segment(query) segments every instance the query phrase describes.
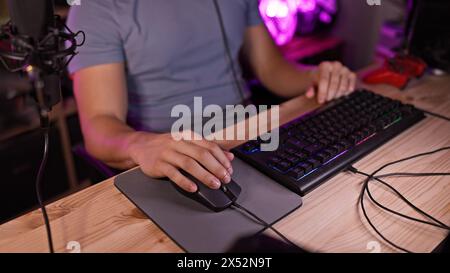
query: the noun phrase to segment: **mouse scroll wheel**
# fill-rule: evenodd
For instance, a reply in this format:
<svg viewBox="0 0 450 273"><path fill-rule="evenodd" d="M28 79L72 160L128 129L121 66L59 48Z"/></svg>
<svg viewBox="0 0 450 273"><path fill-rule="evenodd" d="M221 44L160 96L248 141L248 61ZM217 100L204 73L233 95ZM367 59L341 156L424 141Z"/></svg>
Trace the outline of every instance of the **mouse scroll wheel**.
<svg viewBox="0 0 450 273"><path fill-rule="evenodd" d="M236 198L236 197L225 185L221 185L223 186L221 187L223 192L228 196L229 199L230 197L230 200L235 200Z"/></svg>

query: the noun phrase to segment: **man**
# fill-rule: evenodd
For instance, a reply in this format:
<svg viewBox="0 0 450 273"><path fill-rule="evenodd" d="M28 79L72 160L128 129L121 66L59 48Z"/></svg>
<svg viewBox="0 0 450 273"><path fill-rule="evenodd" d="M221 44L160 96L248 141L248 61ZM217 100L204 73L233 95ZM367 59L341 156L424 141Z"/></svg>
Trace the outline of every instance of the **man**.
<svg viewBox="0 0 450 273"><path fill-rule="evenodd" d="M233 154L222 150L216 143L205 141L175 141L169 132L172 124L170 116L172 107L178 104L192 105L194 96L202 97L204 104L231 105L240 104L244 99L236 88L227 57L213 0L88 0L70 10L69 27L75 30L83 30L86 34L86 43L68 68L74 79L74 87L86 148L92 155L113 167L124 169L139 165L146 174L153 177L167 177L187 191L195 192L197 187L178 170L183 169L213 189L219 188L221 183L228 183L231 179ZM281 97L297 97L310 88L309 94L314 94L312 87L316 87L316 95L319 102L323 103L349 93L355 88L356 75L339 63L323 63L315 70L302 70L284 60L267 31L258 13L258 0L218 0L235 68L239 72L238 53L241 49L260 82Z"/></svg>

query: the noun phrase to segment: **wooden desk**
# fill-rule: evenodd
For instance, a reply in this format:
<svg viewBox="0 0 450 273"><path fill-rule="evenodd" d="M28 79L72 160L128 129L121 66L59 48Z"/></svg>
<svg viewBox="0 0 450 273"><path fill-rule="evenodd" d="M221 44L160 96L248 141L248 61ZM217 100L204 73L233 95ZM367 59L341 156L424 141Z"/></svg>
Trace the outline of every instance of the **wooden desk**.
<svg viewBox="0 0 450 273"><path fill-rule="evenodd" d="M56 252L67 252L66 246L69 241L76 241L80 243L82 252L182 252L177 246L124 196L113 185L113 178L48 205ZM378 238L363 219L357 200L363 178L357 175L341 173L315 190L304 198L304 205L275 226L290 239L311 250L327 252L369 252L366 245L372 241L379 242L382 252L391 252L395 251ZM384 163L410 155L450 145L450 123L430 117L359 161L355 166L369 173ZM386 236L402 246L417 252L430 252L447 236L444 231L391 216L368 204L368 212L375 224ZM450 224L450 182L448 178L435 177L431 178L390 178L389 181L415 204L444 222ZM45 231L40 210L37 210L0 226L0 252L44 252L48 251ZM450 117L450 77L427 77L417 82L406 92L402 93L385 86L374 86L369 88L377 92ZM450 152L446 152L390 168L386 171L396 171L433 172L450 170ZM315 103L304 98L296 98L281 106L282 123L292 119L304 112L316 107ZM414 213L391 194L372 184L375 197L382 203L394 209L420 217Z"/></svg>

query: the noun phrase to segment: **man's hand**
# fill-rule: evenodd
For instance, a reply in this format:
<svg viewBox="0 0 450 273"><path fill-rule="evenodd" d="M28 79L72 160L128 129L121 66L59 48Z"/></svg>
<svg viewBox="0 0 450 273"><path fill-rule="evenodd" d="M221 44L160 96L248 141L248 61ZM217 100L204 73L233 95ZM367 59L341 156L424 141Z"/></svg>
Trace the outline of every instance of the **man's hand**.
<svg viewBox="0 0 450 273"><path fill-rule="evenodd" d="M192 175L207 186L213 189L219 189L222 183L230 183L233 171L231 163L234 157L231 153L224 151L215 143L204 140L182 140L178 141L173 138L171 134L163 134L159 135L144 133L140 133L128 150L133 161L140 166L143 172L149 176L157 178L167 177L183 189L189 192L195 192L198 187L178 170L182 169Z"/></svg>
<svg viewBox="0 0 450 273"><path fill-rule="evenodd" d="M307 97L311 98L316 97L319 103L322 104L345 95L347 95L355 90L356 80L357 79L356 74L350 71L349 69L338 62L322 62L316 70L312 71L312 76L314 84L312 88L308 90Z"/></svg>

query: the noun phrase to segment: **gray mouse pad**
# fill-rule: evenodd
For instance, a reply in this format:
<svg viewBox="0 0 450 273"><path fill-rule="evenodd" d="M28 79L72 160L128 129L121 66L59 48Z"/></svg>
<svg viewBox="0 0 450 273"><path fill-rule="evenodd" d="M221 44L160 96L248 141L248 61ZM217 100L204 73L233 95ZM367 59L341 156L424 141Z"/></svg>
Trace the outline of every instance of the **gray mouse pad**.
<svg viewBox="0 0 450 273"><path fill-rule="evenodd" d="M187 252L201 253L210 252L217 253L227 251L237 239L243 236L254 235L265 228L249 216L236 209L230 208L218 213L213 212L202 205L182 195L166 180L153 179L148 177L138 169L118 176L115 180L115 186L140 209L172 239ZM242 190L237 202L254 213L268 223L272 224L281 219L302 205L301 197L267 177L238 159L234 159L233 164L234 173L232 178L241 186Z"/></svg>

